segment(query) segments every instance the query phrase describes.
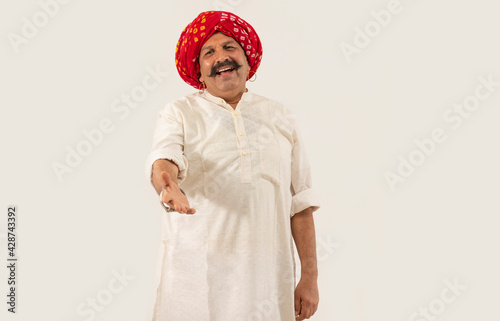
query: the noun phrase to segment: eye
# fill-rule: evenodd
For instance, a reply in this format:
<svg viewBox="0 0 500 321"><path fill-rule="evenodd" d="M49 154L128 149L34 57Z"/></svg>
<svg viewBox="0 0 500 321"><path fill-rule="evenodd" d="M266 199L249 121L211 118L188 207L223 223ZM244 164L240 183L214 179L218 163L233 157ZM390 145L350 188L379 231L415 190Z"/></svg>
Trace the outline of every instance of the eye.
<svg viewBox="0 0 500 321"><path fill-rule="evenodd" d="M230 45L226 45L225 48L227 50L231 50L235 48L234 46Z"/></svg>
<svg viewBox="0 0 500 321"><path fill-rule="evenodd" d="M206 51L205 56L206 56L212 53L214 51L210 49L211 50Z"/></svg>

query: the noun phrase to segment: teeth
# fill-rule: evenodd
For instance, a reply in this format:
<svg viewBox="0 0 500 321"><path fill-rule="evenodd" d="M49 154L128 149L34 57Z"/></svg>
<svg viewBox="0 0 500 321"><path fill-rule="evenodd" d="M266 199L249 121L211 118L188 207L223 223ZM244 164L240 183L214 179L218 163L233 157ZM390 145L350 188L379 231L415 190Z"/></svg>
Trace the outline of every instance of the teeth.
<svg viewBox="0 0 500 321"><path fill-rule="evenodd" d="M225 68L218 71L219 73L222 72L227 71L233 69L230 67L226 68Z"/></svg>

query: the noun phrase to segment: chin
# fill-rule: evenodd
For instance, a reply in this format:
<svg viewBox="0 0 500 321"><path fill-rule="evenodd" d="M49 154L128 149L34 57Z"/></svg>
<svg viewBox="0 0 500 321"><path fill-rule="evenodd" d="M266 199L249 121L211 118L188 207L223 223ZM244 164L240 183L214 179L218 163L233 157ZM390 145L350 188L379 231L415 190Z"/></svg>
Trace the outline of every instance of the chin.
<svg viewBox="0 0 500 321"><path fill-rule="evenodd" d="M216 86L218 90L223 91L231 91L238 88L238 87L242 85L240 83L232 82L222 82Z"/></svg>

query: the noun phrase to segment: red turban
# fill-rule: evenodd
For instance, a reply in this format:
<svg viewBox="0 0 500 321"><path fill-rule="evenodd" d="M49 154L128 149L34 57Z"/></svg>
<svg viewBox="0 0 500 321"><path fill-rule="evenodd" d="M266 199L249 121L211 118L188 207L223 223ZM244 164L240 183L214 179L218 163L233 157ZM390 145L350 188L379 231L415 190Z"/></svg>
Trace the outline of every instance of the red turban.
<svg viewBox="0 0 500 321"><path fill-rule="evenodd" d="M207 40L216 32L220 32L235 39L242 47L246 55L250 67L250 71L247 80L251 78L256 72L260 64L262 56L262 49L260 40L254 29L245 21L236 15L229 12L219 11L207 11L199 14L191 23L186 26L181 35L177 44L175 56L177 69L182 79L187 83L195 88L199 89L201 84L199 80L200 75L199 56L202 47Z"/></svg>

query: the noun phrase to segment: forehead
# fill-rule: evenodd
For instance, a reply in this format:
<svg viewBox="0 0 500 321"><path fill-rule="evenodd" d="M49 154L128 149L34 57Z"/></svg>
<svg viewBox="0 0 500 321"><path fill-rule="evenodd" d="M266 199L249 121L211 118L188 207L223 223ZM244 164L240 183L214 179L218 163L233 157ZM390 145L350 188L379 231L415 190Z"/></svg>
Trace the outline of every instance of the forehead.
<svg viewBox="0 0 500 321"><path fill-rule="evenodd" d="M202 50L206 48L207 47L216 46L214 45L221 44L230 42L234 42L236 43L235 39L224 34L220 32L216 32L218 33L215 33L206 41L202 47Z"/></svg>

